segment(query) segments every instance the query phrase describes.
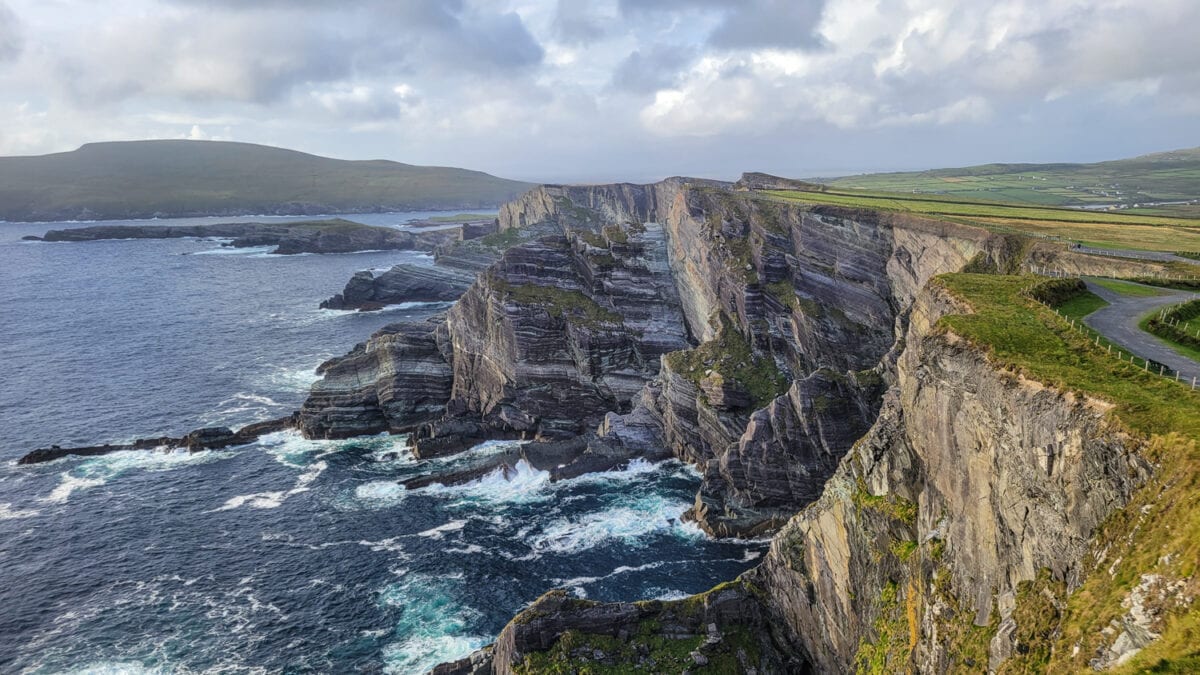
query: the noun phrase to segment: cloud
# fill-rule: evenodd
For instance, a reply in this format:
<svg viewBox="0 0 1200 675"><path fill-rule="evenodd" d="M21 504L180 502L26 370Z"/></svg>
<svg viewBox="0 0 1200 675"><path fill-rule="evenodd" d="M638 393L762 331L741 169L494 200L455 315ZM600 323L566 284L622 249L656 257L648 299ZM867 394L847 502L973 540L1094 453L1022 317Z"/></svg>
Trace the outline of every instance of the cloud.
<svg viewBox="0 0 1200 675"><path fill-rule="evenodd" d="M716 13L721 19L707 39L708 46L721 49L770 48L811 48L820 46L821 41L815 30L822 16L824 0L740 0L736 2L721 0L620 0L619 7L623 14L634 16L650 14L665 14L672 18L680 13Z"/></svg>
<svg viewBox="0 0 1200 675"><path fill-rule="evenodd" d="M60 150L93 139L187 136L192 130L348 157L389 155L404 161L469 164L525 177L586 176L667 173L792 166L796 161L838 167L854 156L871 166L902 168L944 157L955 163L1004 159L1004 153L1068 153L1094 157L1106 147L1137 147L1141 151L1192 144L1200 132L1200 42L1194 39L1200 6L1195 0L1005 0L912 0L904 3L825 0L140 0L103 4L75 0L0 0L0 111L5 122L0 152Z"/></svg>
<svg viewBox="0 0 1200 675"><path fill-rule="evenodd" d="M21 23L18 17L4 2L0 2L0 63L7 61L15 60L20 54L23 48L24 42Z"/></svg>
<svg viewBox="0 0 1200 675"><path fill-rule="evenodd" d="M636 50L618 64L612 74L612 86L616 89L636 93L650 93L675 86L679 81L683 70L695 57L698 52L694 48L676 45L657 45L644 50Z"/></svg>
<svg viewBox="0 0 1200 675"><path fill-rule="evenodd" d="M722 48L756 48L769 47L789 49L794 48L811 48L820 46L823 42L814 31L821 18L824 4L822 0L748 0L728 12L722 22L710 36L709 44Z"/></svg>
<svg viewBox="0 0 1200 675"><path fill-rule="evenodd" d="M596 13L596 8L591 0L557 0L554 16L554 29L558 38L567 43L576 44L589 44L603 37L605 33L603 21Z"/></svg>

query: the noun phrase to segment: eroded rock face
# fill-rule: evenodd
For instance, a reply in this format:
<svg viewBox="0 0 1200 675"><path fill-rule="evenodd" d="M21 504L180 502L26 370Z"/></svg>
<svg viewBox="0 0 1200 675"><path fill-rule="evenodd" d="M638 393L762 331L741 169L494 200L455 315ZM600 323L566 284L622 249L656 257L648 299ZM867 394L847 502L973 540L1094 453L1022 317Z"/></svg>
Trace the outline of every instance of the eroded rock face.
<svg viewBox="0 0 1200 675"><path fill-rule="evenodd" d="M432 672L442 675L484 674L509 675L518 672L546 672L549 665L567 672L585 668L624 668L654 672L760 673L764 675L809 673L807 665L773 628L756 597L739 583L728 584L686 601L623 603L602 603L576 599L561 591L547 592L505 627L495 644L457 662L440 666Z"/></svg>
<svg viewBox="0 0 1200 675"><path fill-rule="evenodd" d="M299 415L299 428L308 438L344 438L387 431L406 432L441 415L450 391L452 371L446 354L439 349L438 333L444 330L444 320L435 319L428 322L392 324L383 328L347 355L323 363L317 371L324 377L315 384Z"/></svg>
<svg viewBox="0 0 1200 675"><path fill-rule="evenodd" d="M604 442L645 449L664 445L678 456L703 468L707 478L695 514L712 531L747 533L778 526L782 516L811 499L854 438L875 416L881 387L851 386L890 355L916 292L934 274L956 270L973 260L998 261L1010 253L999 239L978 229L863 211L779 203L731 190L728 184L672 178L654 185L544 186L501 208L497 233L452 247L509 246L448 312L443 329L429 335L421 349L375 339L347 357L348 378L334 367L302 411L306 433L352 435L366 429L411 429L419 417L414 443L419 455L451 453L490 436L560 439L603 427ZM416 389L420 405L391 405L401 416L392 420L377 402L370 353L404 349L390 358L399 373L411 357L415 371L453 373L441 416L434 415L437 386ZM700 343L685 372L675 372L660 358ZM784 454L766 451L772 442L797 446ZM792 396L774 403L791 381L798 381ZM808 420L817 407L833 413ZM813 487L795 489L798 481L812 481Z"/></svg>
<svg viewBox="0 0 1200 675"><path fill-rule="evenodd" d="M325 309L372 311L388 305L409 302L450 302L458 299L475 280L474 274L443 267L435 267L407 264L399 264L376 277L370 270L355 273L342 292L321 303L320 308Z"/></svg>
<svg viewBox="0 0 1200 675"><path fill-rule="evenodd" d="M923 673L987 668L984 661L965 663L962 646L945 628L950 624L986 626L1011 621L1018 583L1033 580L1043 568L1069 588L1076 586L1088 544L1104 517L1124 504L1149 471L1132 440L1106 423L1106 403L1064 394L994 368L983 354L950 334L929 333L929 327L943 313L963 310L935 288L918 303L897 370L897 385L888 395L873 429L847 455L817 502L790 521L775 539L763 565L748 576L764 589L771 610L786 621L820 671L835 672L853 669L860 647L886 639L881 628L898 622L913 638L905 663L888 664L900 670L911 664ZM990 650L1001 658L1013 644L993 644Z"/></svg>

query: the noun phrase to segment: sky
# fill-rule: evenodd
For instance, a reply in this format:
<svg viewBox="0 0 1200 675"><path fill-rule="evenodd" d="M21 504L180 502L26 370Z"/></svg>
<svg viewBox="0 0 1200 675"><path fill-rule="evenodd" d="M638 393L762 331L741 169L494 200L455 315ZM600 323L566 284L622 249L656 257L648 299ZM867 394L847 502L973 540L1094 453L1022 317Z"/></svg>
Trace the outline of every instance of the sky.
<svg viewBox="0 0 1200 675"><path fill-rule="evenodd" d="M390 159L409 163L461 166L532 181L649 181L672 175L730 178L751 170L803 177L1002 162L1096 161L1200 145L1200 1L1184 0L110 0L0 0L0 156L68 151L90 141L174 138L255 142L347 159Z"/></svg>

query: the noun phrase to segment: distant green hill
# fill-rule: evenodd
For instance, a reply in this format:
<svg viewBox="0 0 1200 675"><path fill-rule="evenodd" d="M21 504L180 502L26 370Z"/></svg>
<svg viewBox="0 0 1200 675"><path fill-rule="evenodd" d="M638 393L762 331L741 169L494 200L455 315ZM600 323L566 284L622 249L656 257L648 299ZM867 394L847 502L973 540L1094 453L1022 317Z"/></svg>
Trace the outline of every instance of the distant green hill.
<svg viewBox="0 0 1200 675"><path fill-rule="evenodd" d="M208 141L159 140L87 144L73 152L27 157L0 157L0 220L122 219L176 216L269 214L292 215L438 209L474 209L496 206L523 193L531 185L459 168L414 166L390 161L348 161L325 158L285 149L250 144Z"/></svg>
<svg viewBox="0 0 1200 675"><path fill-rule="evenodd" d="M1146 155L1134 158L1090 164L991 164L955 169L942 169L918 172L870 174L822 180L835 188L948 195L967 198L1052 206L1093 206L1116 204L1126 207L1162 202L1188 202L1200 199L1200 147ZM1179 216L1200 215L1200 205L1168 205L1142 208L1148 213Z"/></svg>

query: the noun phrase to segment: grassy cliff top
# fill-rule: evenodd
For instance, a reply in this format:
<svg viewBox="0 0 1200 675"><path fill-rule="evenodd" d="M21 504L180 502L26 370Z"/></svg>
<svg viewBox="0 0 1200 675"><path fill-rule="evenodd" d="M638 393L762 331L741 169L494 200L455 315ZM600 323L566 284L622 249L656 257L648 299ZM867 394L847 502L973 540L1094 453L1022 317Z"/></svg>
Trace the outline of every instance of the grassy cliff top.
<svg viewBox="0 0 1200 675"><path fill-rule="evenodd" d="M1180 585L1182 597L1192 597L1192 602L1164 606L1155 630L1162 635L1117 670L1121 672L1197 672L1200 668L1200 608L1194 602L1200 590L1200 391L1149 373L1109 355L1025 293L1037 279L953 273L935 281L974 308L974 314L945 316L939 325L986 350L995 362L1065 391L1074 391L1112 402L1114 421L1149 441L1144 455L1156 465L1154 475L1125 508L1113 514L1101 528L1095 548L1099 553L1093 569L1060 613L1026 613L1045 625L1021 628L1037 634L1057 637L1053 654L1040 649L1029 652L1049 661L1035 663L1020 655L1004 665L1007 672L1083 672L1089 670L1088 661L1105 638L1100 631L1129 610L1121 604L1149 574Z"/></svg>
<svg viewBox="0 0 1200 675"><path fill-rule="evenodd" d="M994 164L913 172L885 173L843 177L827 181L834 188L942 194L956 197L992 200L1032 205L1072 206L1192 200L1200 198L1200 147L1153 154L1127 159L1088 164ZM1200 205L1189 216L1200 216Z"/></svg>
<svg viewBox="0 0 1200 675"><path fill-rule="evenodd" d="M0 218L9 220L74 218L85 212L93 218L123 218L174 215L250 213L273 213L292 205L313 205L341 211L474 208L498 205L523 193L531 185L460 168L417 166L382 160L350 161L326 158L284 149L251 144L207 141L162 140L89 144L71 152L29 157L0 157Z"/></svg>
<svg viewBox="0 0 1200 675"><path fill-rule="evenodd" d="M770 198L793 203L823 204L913 214L980 226L996 232L1014 232L1073 241L1093 246L1126 249L1173 252L1180 251L1200 251L1200 221L1127 212L1096 212L1073 209L1018 205L941 196L841 190L834 189L823 191L774 190L761 193Z"/></svg>

